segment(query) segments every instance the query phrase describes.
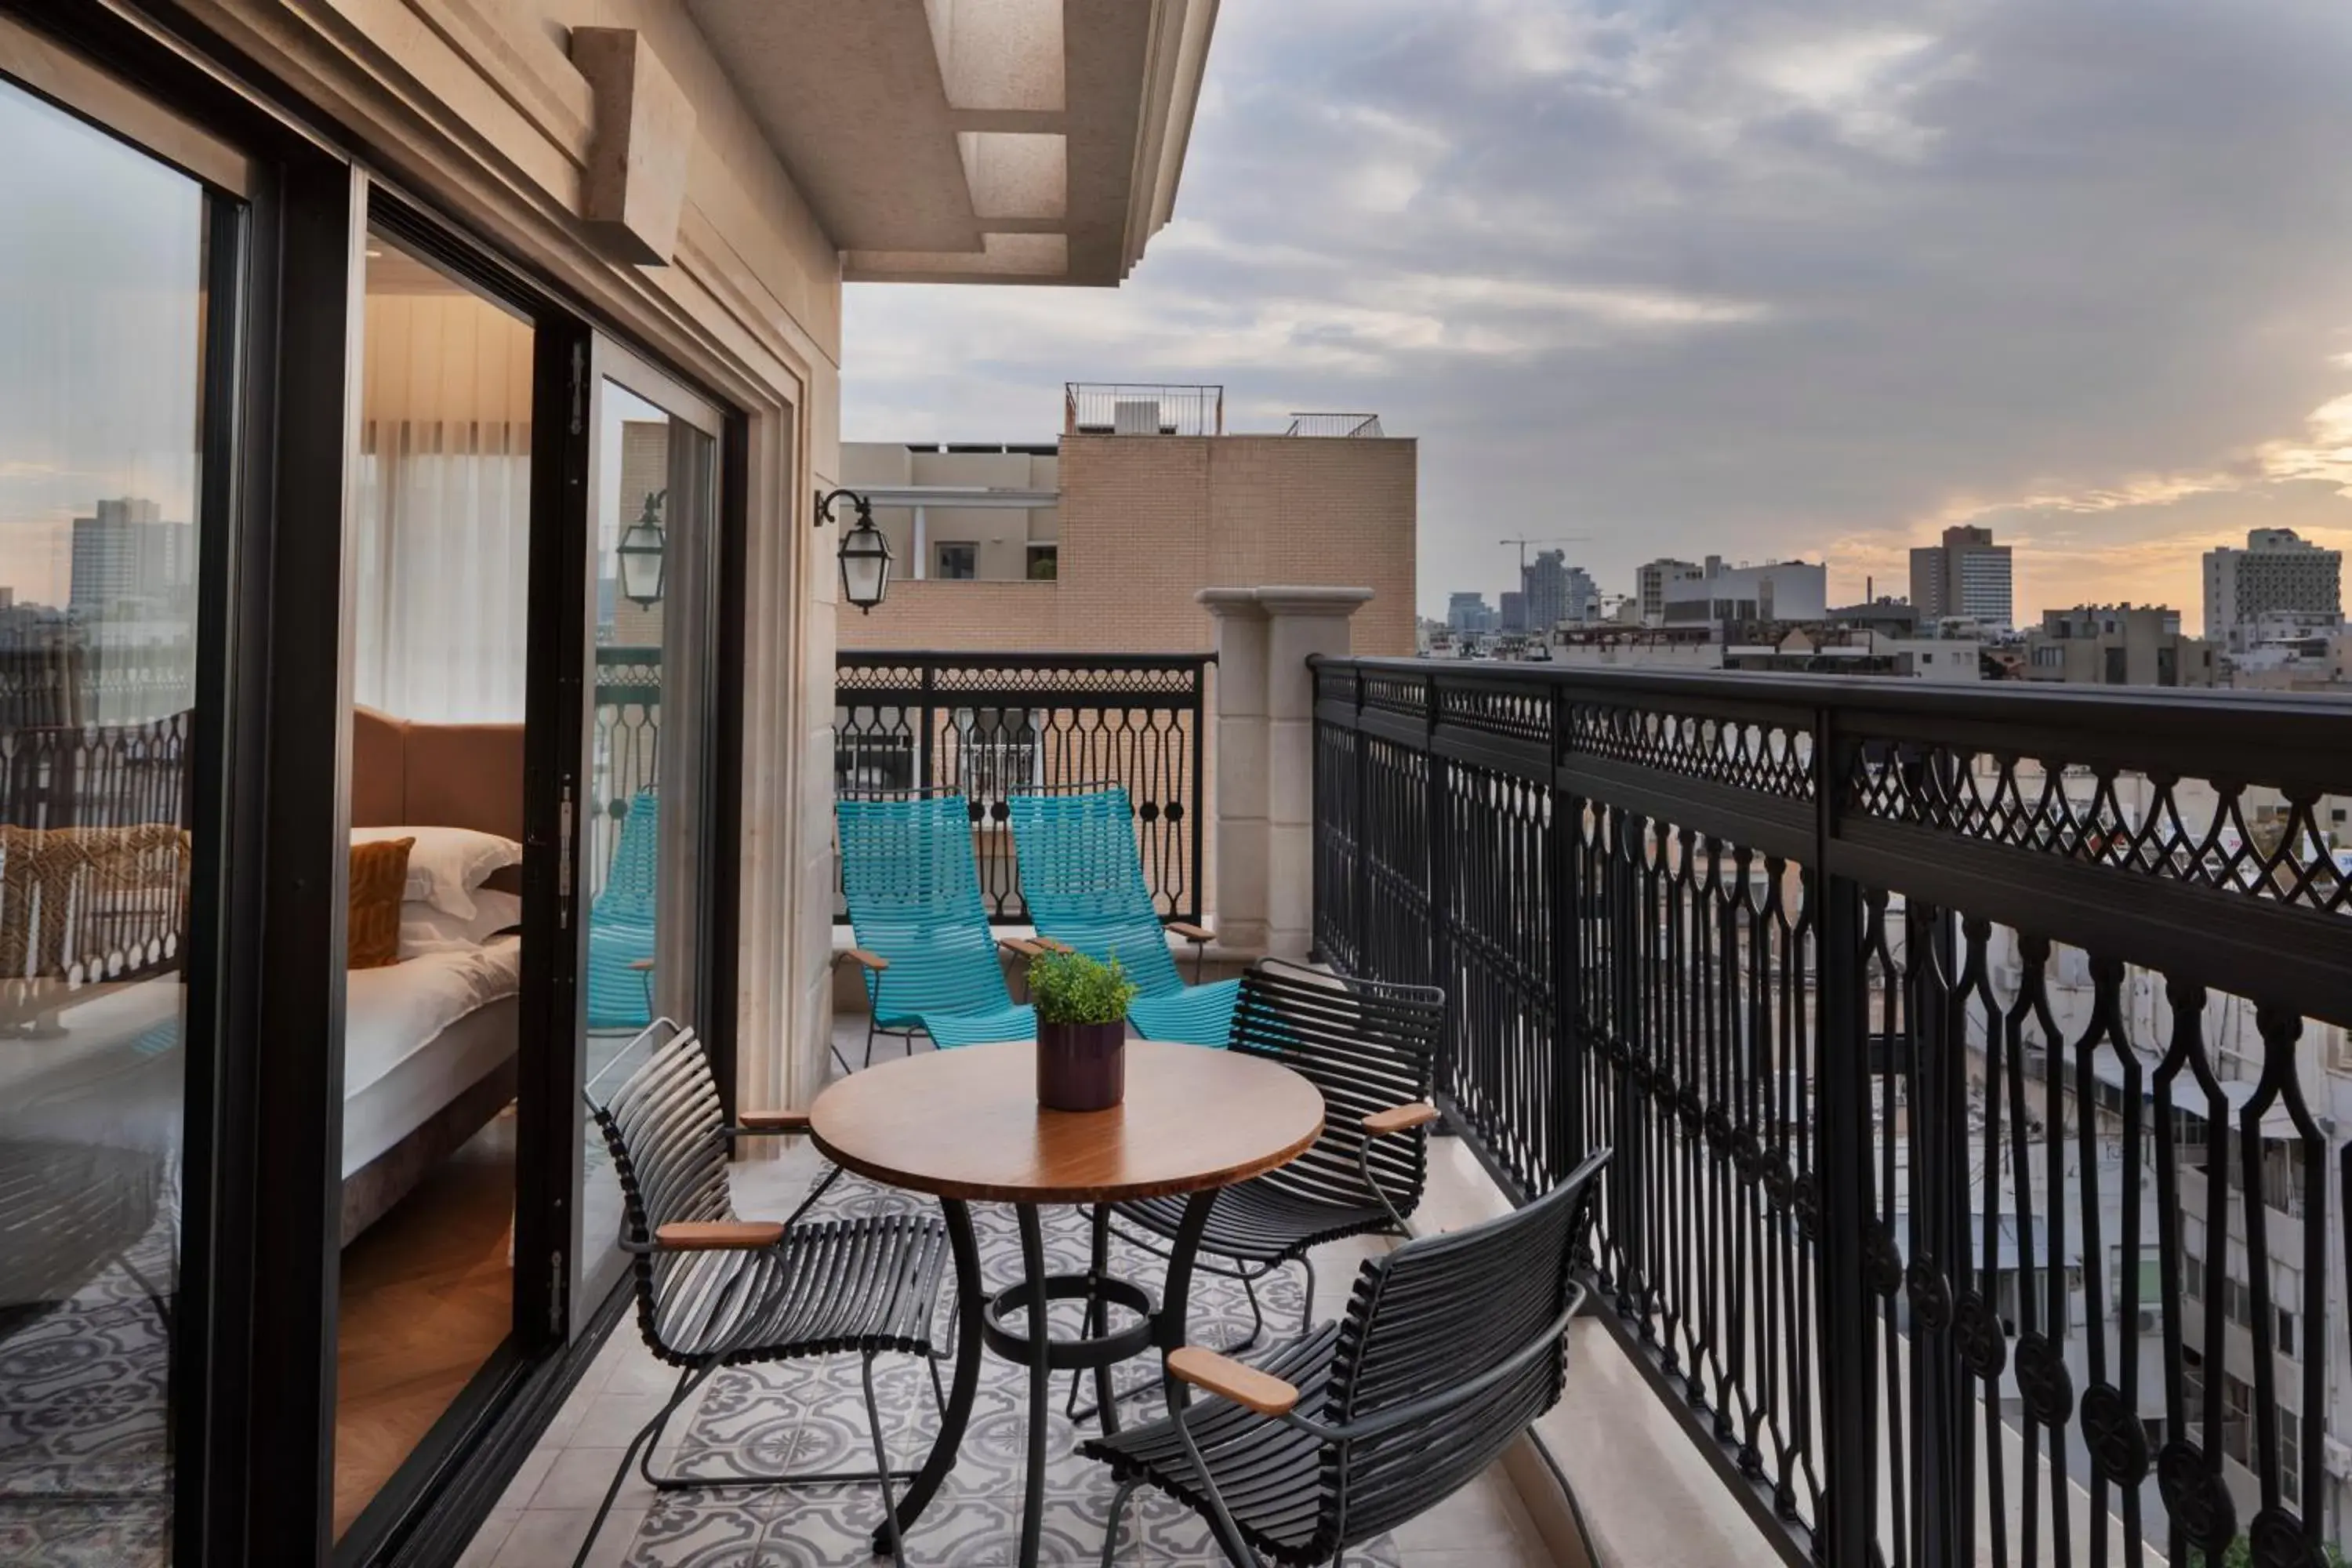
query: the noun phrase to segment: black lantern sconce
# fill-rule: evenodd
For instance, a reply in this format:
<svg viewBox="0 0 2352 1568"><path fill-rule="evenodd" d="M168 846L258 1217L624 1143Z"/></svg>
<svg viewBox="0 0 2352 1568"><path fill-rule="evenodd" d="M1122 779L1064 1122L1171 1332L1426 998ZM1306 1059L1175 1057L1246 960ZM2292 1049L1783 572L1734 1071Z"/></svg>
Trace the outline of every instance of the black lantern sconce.
<svg viewBox="0 0 2352 1568"><path fill-rule="evenodd" d="M844 599L866 614L885 600L894 561L887 539L873 521L868 499L847 489L837 489L819 498L815 522L820 527L832 521L835 504L845 499L855 504L856 522L844 534L838 551Z"/></svg>
<svg viewBox="0 0 2352 1568"><path fill-rule="evenodd" d="M625 597L648 610L661 602L666 586L666 537L660 518L667 490L656 490L646 493L640 516L625 531L617 547L620 590Z"/></svg>

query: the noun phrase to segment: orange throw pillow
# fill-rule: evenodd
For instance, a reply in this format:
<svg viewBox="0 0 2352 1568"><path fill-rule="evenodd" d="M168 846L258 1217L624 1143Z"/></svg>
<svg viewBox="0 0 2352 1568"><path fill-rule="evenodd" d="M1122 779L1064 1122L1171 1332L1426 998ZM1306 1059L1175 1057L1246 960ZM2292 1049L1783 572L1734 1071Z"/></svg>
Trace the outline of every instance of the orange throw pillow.
<svg viewBox="0 0 2352 1568"><path fill-rule="evenodd" d="M415 839L404 838L352 845L350 851L347 937L347 968L355 970L386 966L399 963L401 907L407 879L407 863Z"/></svg>

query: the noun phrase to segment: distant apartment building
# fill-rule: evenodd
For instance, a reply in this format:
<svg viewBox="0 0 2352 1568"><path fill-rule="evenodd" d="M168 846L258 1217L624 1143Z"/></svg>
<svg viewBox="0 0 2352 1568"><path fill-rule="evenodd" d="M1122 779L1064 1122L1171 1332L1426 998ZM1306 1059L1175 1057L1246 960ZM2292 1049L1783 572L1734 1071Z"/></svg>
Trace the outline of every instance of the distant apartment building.
<svg viewBox="0 0 2352 1568"><path fill-rule="evenodd" d="M1826 564L1798 562L1768 563L1760 565L1726 566L1719 556L1708 556L1700 576L1664 582L1662 624L1669 627L1698 625L1720 626L1774 622L1818 622L1828 618Z"/></svg>
<svg viewBox="0 0 2352 1568"><path fill-rule="evenodd" d="M1910 552L1911 603L1921 625L1931 625L1948 616L1964 616L1990 627L2006 628L2013 624L2013 588L2011 547L1995 543L1990 529L1955 525L1944 531L1940 545L1915 548Z"/></svg>
<svg viewBox="0 0 2352 1568"><path fill-rule="evenodd" d="M1375 595L1352 622L1356 651L1408 656L1414 650L1417 442L1384 435L1371 416L1295 416L1282 432L1227 432L1221 387L1102 387L1069 385L1059 441L1030 444L843 443L843 484L867 497L898 564L887 601L870 614L840 616L840 647L987 650L1192 652L1212 645L1211 618L1194 598L1200 588L1276 584L1368 586Z"/></svg>
<svg viewBox="0 0 2352 1568"><path fill-rule="evenodd" d="M1521 568L1521 593L1525 608L1525 630L1549 632L1563 625L1580 625L1598 618L1601 595L1597 585L1584 569L1567 564L1564 552L1546 549Z"/></svg>
<svg viewBox="0 0 2352 1568"><path fill-rule="evenodd" d="M2017 673L2026 679L2086 684L2210 688L2217 683L2218 662L2210 641L2182 636L2180 612L2167 606L2122 604L2044 611L2041 626L2026 632L2026 656Z"/></svg>
<svg viewBox="0 0 2352 1568"><path fill-rule="evenodd" d="M1516 591L1505 591L1499 595L1498 617L1498 629L1505 633L1523 633L1528 630L1525 592Z"/></svg>
<svg viewBox="0 0 2352 1568"><path fill-rule="evenodd" d="M194 594L195 560L193 531L186 523L162 521L155 501L127 498L98 501L94 516L75 518L72 521L68 609L87 616L100 614L110 605L144 601L163 605Z"/></svg>
<svg viewBox="0 0 2352 1568"><path fill-rule="evenodd" d="M1670 558L1659 558L1638 567L1636 597L1640 625L1656 627L1664 623L1666 585L1671 583L1698 580L1705 575L1705 569L1698 563Z"/></svg>
<svg viewBox="0 0 2352 1568"><path fill-rule="evenodd" d="M1981 646L1974 641L1889 635L1861 625L1781 625L1770 641L1725 641L1712 626L1597 627L1563 634L1548 649L1552 662L1580 668L1607 668L1729 669L1798 674L1867 675L1948 683L1971 683L1982 679Z"/></svg>
<svg viewBox="0 0 2352 1568"><path fill-rule="evenodd" d="M1454 592L1449 595L1446 626L1449 632L1456 637L1486 635L1498 629L1499 617L1496 609L1487 604L1483 594L1475 592Z"/></svg>
<svg viewBox="0 0 2352 1568"><path fill-rule="evenodd" d="M2204 636L2209 641L2234 654L2247 651L2268 640L2332 630L2342 624L2341 573L2343 553L2303 540L2291 529L2250 530L2244 550L2222 545L2203 555Z"/></svg>

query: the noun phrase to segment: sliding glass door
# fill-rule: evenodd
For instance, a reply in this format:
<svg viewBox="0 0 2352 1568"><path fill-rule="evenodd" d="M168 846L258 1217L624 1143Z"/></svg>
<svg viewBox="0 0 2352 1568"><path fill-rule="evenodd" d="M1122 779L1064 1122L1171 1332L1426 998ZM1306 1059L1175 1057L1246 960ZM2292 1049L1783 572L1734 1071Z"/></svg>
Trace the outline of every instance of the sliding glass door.
<svg viewBox="0 0 2352 1568"><path fill-rule="evenodd" d="M213 919L201 906L218 866L217 788L199 786L199 759L217 754L221 692L198 679L223 632L215 601L230 534L232 399L223 395L239 315L235 287L247 215L236 157L108 77L32 46L0 20L0 64L28 70L29 87L0 76L0 207L16 217L0 225L0 1544L8 1560L153 1565L171 1560L178 1476L173 1423L198 1369L176 1348L189 1194L205 1191L199 1142L214 1044Z"/></svg>
<svg viewBox="0 0 2352 1568"><path fill-rule="evenodd" d="M594 352L585 556L587 646L583 752L574 804L580 926L580 1081L601 1100L643 1056L630 1048L657 1018L700 1029L708 1007L732 1001L707 994L712 805L719 414L709 403L617 346L599 340ZM622 1198L600 1135L583 1122L575 1205L573 1328L583 1328L625 1270L627 1259L617 1245Z"/></svg>

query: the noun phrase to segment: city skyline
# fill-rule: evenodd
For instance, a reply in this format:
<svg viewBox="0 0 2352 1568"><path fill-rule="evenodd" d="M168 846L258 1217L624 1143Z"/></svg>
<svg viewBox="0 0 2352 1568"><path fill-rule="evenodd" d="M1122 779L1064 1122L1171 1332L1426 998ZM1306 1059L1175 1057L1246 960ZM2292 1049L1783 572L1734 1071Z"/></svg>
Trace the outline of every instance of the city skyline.
<svg viewBox="0 0 2352 1568"><path fill-rule="evenodd" d="M1833 600L1906 592L1908 552L1957 523L1991 528L2014 549L2016 619L2093 599L2198 605L2200 553L2273 526L2334 548L2352 546L2352 204L2336 194L2352 106L2331 66L2352 49L2352 13L2272 0L2221 6L1777 0L1753 5L1608 5L1501 0L1435 11L1393 0L1226 5L1174 220L1121 291L1034 290L850 288L844 361L845 434L855 439L1050 439L1065 379L1221 382L1233 426L1277 429L1289 409L1364 409L1423 445L1420 613L1441 616L1448 590L1516 588L1512 535L1590 534L1570 557L1618 593L1653 556L1827 559Z"/></svg>

